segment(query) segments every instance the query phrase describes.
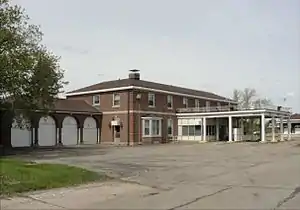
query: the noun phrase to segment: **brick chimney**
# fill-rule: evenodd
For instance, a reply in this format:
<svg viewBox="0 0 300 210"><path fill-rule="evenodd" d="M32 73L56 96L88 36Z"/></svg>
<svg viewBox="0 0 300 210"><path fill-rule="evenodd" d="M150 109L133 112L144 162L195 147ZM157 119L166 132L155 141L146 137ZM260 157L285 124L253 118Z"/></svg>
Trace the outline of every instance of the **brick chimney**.
<svg viewBox="0 0 300 210"><path fill-rule="evenodd" d="M141 70L133 69L132 70L128 70L130 71L129 75L129 79L140 80L140 75L139 71Z"/></svg>

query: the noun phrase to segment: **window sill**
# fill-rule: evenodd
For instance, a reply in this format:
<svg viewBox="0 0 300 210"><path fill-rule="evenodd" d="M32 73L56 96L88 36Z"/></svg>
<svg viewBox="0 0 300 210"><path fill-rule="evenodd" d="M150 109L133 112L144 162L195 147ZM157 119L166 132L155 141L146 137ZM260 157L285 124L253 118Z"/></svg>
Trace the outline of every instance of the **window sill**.
<svg viewBox="0 0 300 210"><path fill-rule="evenodd" d="M149 108L155 108L157 106L152 106L148 105Z"/></svg>
<svg viewBox="0 0 300 210"><path fill-rule="evenodd" d="M112 108L120 108L120 105L115 105L117 106L112 106Z"/></svg>
<svg viewBox="0 0 300 210"><path fill-rule="evenodd" d="M100 104L94 104L91 106L100 106Z"/></svg>
<svg viewBox="0 0 300 210"><path fill-rule="evenodd" d="M173 110L173 107L168 107L168 110Z"/></svg>

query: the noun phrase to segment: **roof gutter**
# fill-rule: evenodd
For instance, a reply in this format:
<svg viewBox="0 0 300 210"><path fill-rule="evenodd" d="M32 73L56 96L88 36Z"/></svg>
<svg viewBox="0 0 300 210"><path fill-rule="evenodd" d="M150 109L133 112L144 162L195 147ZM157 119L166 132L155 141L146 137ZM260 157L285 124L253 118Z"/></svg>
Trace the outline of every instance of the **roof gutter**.
<svg viewBox="0 0 300 210"><path fill-rule="evenodd" d="M186 97L195 98L213 101L224 102L234 104L238 104L238 102L228 99L219 99L207 97L200 96L198 95L186 94L177 92L169 91L162 90L149 88L137 86L122 86L124 87L113 88L103 89L90 91L74 92L70 92L66 94L67 97L74 96L85 95L101 93L108 92L112 92L126 90L133 90L131 89L142 90L152 92L156 92L168 94L172 95L176 95Z"/></svg>

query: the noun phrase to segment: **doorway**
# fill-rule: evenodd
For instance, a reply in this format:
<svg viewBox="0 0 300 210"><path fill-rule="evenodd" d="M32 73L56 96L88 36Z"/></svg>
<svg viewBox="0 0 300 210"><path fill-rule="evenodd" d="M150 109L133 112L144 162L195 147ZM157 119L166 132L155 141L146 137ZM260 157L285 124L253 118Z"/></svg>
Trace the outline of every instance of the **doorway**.
<svg viewBox="0 0 300 210"><path fill-rule="evenodd" d="M228 139L227 132L226 131L227 127L224 125L220 125L219 130L219 140L222 141L227 141Z"/></svg>
<svg viewBox="0 0 300 210"><path fill-rule="evenodd" d="M121 128L120 130L120 125L116 125L114 126L113 127L113 139L114 143L120 143L120 132Z"/></svg>

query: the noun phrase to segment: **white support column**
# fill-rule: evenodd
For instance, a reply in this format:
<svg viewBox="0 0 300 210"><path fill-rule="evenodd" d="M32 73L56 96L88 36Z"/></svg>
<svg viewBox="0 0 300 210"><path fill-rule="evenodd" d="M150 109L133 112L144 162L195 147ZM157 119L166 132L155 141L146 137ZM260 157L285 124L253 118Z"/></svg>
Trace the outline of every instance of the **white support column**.
<svg viewBox="0 0 300 210"><path fill-rule="evenodd" d="M276 117L272 116L272 142L277 142L277 140L275 138L275 118Z"/></svg>
<svg viewBox="0 0 300 210"><path fill-rule="evenodd" d="M291 140L291 123L290 116L287 121L288 131L288 140Z"/></svg>
<svg viewBox="0 0 300 210"><path fill-rule="evenodd" d="M240 123L241 129L241 136L240 140L243 141L244 139L244 118L241 118L241 123L240 121L241 125Z"/></svg>
<svg viewBox="0 0 300 210"><path fill-rule="evenodd" d="M229 120L227 121L229 121L228 126L229 131L228 129L229 132L228 133L228 138L229 142L232 142L233 141L232 134L232 116L229 116Z"/></svg>
<svg viewBox="0 0 300 210"><path fill-rule="evenodd" d="M261 142L265 143L266 142L265 135L265 114L262 114L261 117Z"/></svg>
<svg viewBox="0 0 300 210"><path fill-rule="evenodd" d="M99 145L101 137L100 128L97 128L97 142Z"/></svg>
<svg viewBox="0 0 300 210"><path fill-rule="evenodd" d="M280 120L280 135L281 141L284 141L284 131L283 122L283 118L281 115Z"/></svg>
<svg viewBox="0 0 300 210"><path fill-rule="evenodd" d="M207 118L203 117L202 130L202 141L205 142L206 142L206 134L207 136L206 131L206 119Z"/></svg>
<svg viewBox="0 0 300 210"><path fill-rule="evenodd" d="M221 140L219 138L220 131L219 130L220 127L219 118L216 118L216 141L217 141Z"/></svg>

